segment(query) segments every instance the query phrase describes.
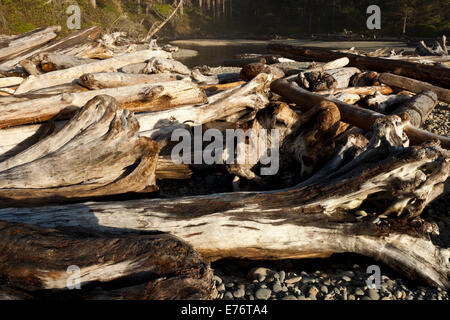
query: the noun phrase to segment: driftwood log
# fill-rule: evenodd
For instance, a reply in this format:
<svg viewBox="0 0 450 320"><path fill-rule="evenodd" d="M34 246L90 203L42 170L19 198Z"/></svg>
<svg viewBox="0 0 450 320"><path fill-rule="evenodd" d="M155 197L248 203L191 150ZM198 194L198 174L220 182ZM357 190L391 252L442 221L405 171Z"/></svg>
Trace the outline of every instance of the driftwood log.
<svg viewBox="0 0 450 320"><path fill-rule="evenodd" d="M72 199L79 199L132 192L149 192L157 190L155 172L159 150L158 145L149 139L139 137L139 122L128 111L120 109L113 98L106 96L98 96L90 101L57 133L43 139L16 155L8 158L0 163L0 202L7 202L21 200L35 204Z"/></svg>
<svg viewBox="0 0 450 320"><path fill-rule="evenodd" d="M319 104L323 101L326 100L334 102L338 107L341 113L342 121L360 128L367 131L371 131L373 122L384 115L374 111L357 107L335 99L330 99L316 94L303 89L296 84L285 80L277 80L271 84L271 89L276 93L289 99L298 105L307 108ZM443 147L450 150L450 138L433 134L424 130L415 127L409 124L405 124L404 130L413 144L420 144L429 140L439 140Z"/></svg>
<svg viewBox="0 0 450 320"><path fill-rule="evenodd" d="M11 39L5 43L1 43L0 54L0 60L4 60L13 58L30 49L37 47L46 43L57 37L57 33L62 29L58 26L54 26L50 27L37 29Z"/></svg>
<svg viewBox="0 0 450 320"><path fill-rule="evenodd" d="M0 210L0 220L21 223L26 222L43 227L59 228L75 225L100 231L121 233L123 229L167 232L187 241L204 257L211 261L228 257L264 259L327 257L334 253L352 252L368 256L385 263L414 279L423 279L433 285L449 289L450 250L436 246L428 235L436 232L436 226L422 220L419 216L425 206L443 192L444 185L449 175L449 153L436 144L408 147L408 140L402 131L404 123L397 115L375 121L372 138L369 143L362 137L351 135L336 152L328 166L304 183L295 187L277 191L222 194L166 200L160 199L102 203L87 203L67 206ZM355 210L365 209L371 215L366 219L356 219ZM390 218L373 221L380 213ZM358 157L349 156L357 151Z"/></svg>
<svg viewBox="0 0 450 320"><path fill-rule="evenodd" d="M0 232L2 240L0 244L0 299L36 299L43 298L51 300L77 299L102 300L181 300L191 299L196 300L213 299L216 295L212 270L190 246L176 238L166 235L144 235L136 233L124 233L120 235L103 232L66 228L62 230L46 229L28 225L0 221ZM75 269L80 274L74 274Z"/></svg>
<svg viewBox="0 0 450 320"><path fill-rule="evenodd" d="M426 65L405 61L397 61L381 58L376 58L368 57L347 53L336 52L320 48L316 48L296 46L280 44L270 44L268 48L270 52L281 54L300 61L310 60L317 61L328 61L347 57L350 61L350 65L362 69L383 72L390 72L398 75L412 78L430 83L434 85L446 88L450 88L450 69Z"/></svg>
<svg viewBox="0 0 450 320"><path fill-rule="evenodd" d="M435 92L437 95L439 100L450 104L450 90L439 87L420 81L388 73L384 73L379 76L380 82L390 86L400 88L415 93L420 93L427 90Z"/></svg>
<svg viewBox="0 0 450 320"><path fill-rule="evenodd" d="M109 95L117 99L122 108L138 112L152 111L168 109L176 106L180 106L188 104L200 104L206 102L206 96L203 90L196 85L189 81L173 81L157 83L137 85L133 86L89 91L77 93L66 93L50 97L35 99L28 99L14 103L10 101L6 104L2 106L2 112L0 115L0 128L17 125L45 121L51 119L59 114L61 119L61 112L63 111L66 118L72 116L74 111L81 107L89 100L98 95Z"/></svg>
<svg viewBox="0 0 450 320"><path fill-rule="evenodd" d="M31 50L29 50L12 59L9 59L0 63L0 71L7 71L14 68L17 65L23 60L30 58L42 52L57 52L69 54L72 53L73 55L78 54L86 50L86 48L91 48L96 44L93 41L99 37L101 31L99 27L96 26L75 32L60 40L54 40L47 44ZM83 47L81 51L79 47ZM66 52L70 49L70 53Z"/></svg>
<svg viewBox="0 0 450 320"><path fill-rule="evenodd" d="M44 74L34 77L30 77L17 89L16 94L22 94L26 92L60 84L69 83L83 75L82 74L109 71L115 71L126 65L145 61L157 56L162 57L170 57L170 54L161 50L144 50L136 52L122 55L113 58L80 65L67 69L55 71Z"/></svg>

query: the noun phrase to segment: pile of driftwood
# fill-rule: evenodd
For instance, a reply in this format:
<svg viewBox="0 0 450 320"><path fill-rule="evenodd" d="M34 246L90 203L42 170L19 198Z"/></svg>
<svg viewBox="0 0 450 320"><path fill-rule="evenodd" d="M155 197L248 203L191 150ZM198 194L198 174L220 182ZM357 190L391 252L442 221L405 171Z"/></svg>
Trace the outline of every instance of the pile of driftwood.
<svg viewBox="0 0 450 320"><path fill-rule="evenodd" d="M50 27L12 38L1 38L0 51L0 155L0 298L100 299L212 299L217 295L209 262L224 258L274 259L327 257L335 253L353 252L371 257L400 271L412 279L419 279L446 289L450 287L450 249L437 246L431 239L440 233L437 225L421 217L422 211L431 201L444 194L450 171L450 139L423 131L420 127L440 100L449 104L450 69L408 62L361 56L324 50L272 44L269 49L279 54L238 56L231 63L243 65L242 73L210 74L207 67L191 69L171 58L176 47L127 42L121 34L103 35L95 28L80 31L60 40L54 40L59 27ZM280 171L273 175L260 175L264 154L272 153L274 141L269 142L254 163L224 163L219 166L233 178L234 192L172 199L158 198L156 191L160 180L189 180L202 166L179 163L171 159L172 133L183 127L194 135L194 125L206 129L279 130ZM283 69L273 65L286 59L324 61L304 70ZM68 290L68 283L75 278L67 269L74 265L80 270L75 281L81 290ZM139 194L141 199L119 201L114 197L130 193ZM237 143L236 150L250 142L244 140Z"/></svg>

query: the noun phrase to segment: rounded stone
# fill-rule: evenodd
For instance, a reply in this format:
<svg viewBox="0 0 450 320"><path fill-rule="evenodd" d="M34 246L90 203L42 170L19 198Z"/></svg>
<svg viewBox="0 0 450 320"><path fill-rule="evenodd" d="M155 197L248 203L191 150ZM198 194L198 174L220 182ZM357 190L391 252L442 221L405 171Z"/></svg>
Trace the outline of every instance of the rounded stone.
<svg viewBox="0 0 450 320"><path fill-rule="evenodd" d="M287 296L282 298L281 300L298 300L295 296L289 295Z"/></svg>
<svg viewBox="0 0 450 320"><path fill-rule="evenodd" d="M281 291L282 291L282 287L280 283L281 282L275 282L272 288L273 292L278 293Z"/></svg>
<svg viewBox="0 0 450 320"><path fill-rule="evenodd" d="M379 300L380 298L380 297L377 290L373 289L369 289L368 292L368 296L369 296L371 300Z"/></svg>
<svg viewBox="0 0 450 320"><path fill-rule="evenodd" d="M224 296L224 299L227 300L233 300L233 298L234 298L232 293L228 291L227 291Z"/></svg>
<svg viewBox="0 0 450 320"><path fill-rule="evenodd" d="M349 276L345 275L341 277L343 278L342 279L347 282L350 282L351 280L351 278Z"/></svg>
<svg viewBox="0 0 450 320"><path fill-rule="evenodd" d="M236 298L243 298L245 295L245 290L241 289L239 289L237 290L233 293L233 296Z"/></svg>
<svg viewBox="0 0 450 320"><path fill-rule="evenodd" d="M364 291L360 288L356 288L354 292L355 295L358 296L363 296L365 295Z"/></svg>
<svg viewBox="0 0 450 320"><path fill-rule="evenodd" d="M255 294L256 298L256 299L261 300L267 300L271 297L272 293L272 291L268 289L265 288L261 288L257 290Z"/></svg>
<svg viewBox="0 0 450 320"><path fill-rule="evenodd" d="M285 271L282 271L279 273L280 277L279 279L282 284L285 280L286 276L286 275Z"/></svg>

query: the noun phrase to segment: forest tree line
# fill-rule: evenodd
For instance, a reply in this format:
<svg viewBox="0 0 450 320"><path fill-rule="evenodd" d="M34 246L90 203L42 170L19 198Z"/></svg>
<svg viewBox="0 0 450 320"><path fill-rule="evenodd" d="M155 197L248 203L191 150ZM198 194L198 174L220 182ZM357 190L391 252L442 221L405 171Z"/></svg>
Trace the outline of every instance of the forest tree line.
<svg viewBox="0 0 450 320"><path fill-rule="evenodd" d="M450 35L450 0L183 0L183 4L176 17L165 29L166 34L181 36L197 35L202 36L214 36L238 34L297 36L316 34L339 33L345 30L355 33L416 36L420 37L435 36L446 33ZM36 25L42 25L48 20L48 24L60 16L64 17L64 6L77 3L83 7L85 14L83 21L85 25L99 24L105 27L117 27L124 24L117 23L117 19L128 19L128 23L144 29L150 28L152 24L168 16L181 0L0 0L0 30L22 31ZM373 31L367 29L366 22L368 16L366 12L368 5L377 4L381 7L382 26L381 30ZM62 10L57 14L51 14L52 8Z"/></svg>

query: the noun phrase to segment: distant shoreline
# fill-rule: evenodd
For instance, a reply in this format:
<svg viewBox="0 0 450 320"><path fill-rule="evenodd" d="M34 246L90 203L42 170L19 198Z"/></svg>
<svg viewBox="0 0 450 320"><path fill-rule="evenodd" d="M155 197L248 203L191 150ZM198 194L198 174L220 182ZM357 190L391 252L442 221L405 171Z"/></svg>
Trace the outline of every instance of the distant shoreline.
<svg viewBox="0 0 450 320"><path fill-rule="evenodd" d="M292 39L274 40L262 40L240 39L188 39L184 40L178 40L170 41L171 44L184 47L192 47L236 46L265 46L270 43L277 42L287 43L296 45L327 48L338 49L348 49L352 47L363 50L373 50L385 47L396 49L412 49L413 47L406 42L402 41L385 41L381 40L369 41L355 41L351 40L347 41L335 41L313 40Z"/></svg>

